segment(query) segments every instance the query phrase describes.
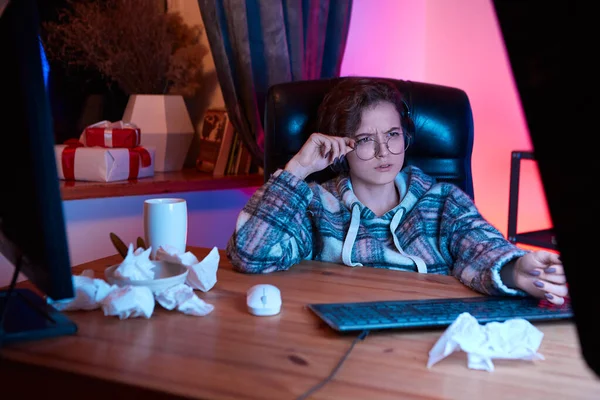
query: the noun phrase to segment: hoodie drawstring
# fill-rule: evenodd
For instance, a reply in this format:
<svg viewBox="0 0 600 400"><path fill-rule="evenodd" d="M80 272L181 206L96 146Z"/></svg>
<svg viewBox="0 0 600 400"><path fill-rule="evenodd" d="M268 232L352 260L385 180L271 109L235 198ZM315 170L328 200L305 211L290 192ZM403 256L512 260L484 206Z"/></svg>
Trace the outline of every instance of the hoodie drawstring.
<svg viewBox="0 0 600 400"><path fill-rule="evenodd" d="M403 251L401 247L395 232L405 211L404 208L400 208L394 215L390 223L390 228L395 246L399 253L413 261L415 264L419 273L427 273L427 267L424 261L419 257L410 255Z"/></svg>
<svg viewBox="0 0 600 400"><path fill-rule="evenodd" d="M353 263L351 260L351 255L353 246L357 236L358 230L360 223L360 208L357 203L352 206L352 213L351 217L350 226L347 233L343 244L342 251L342 260L345 265L354 267L359 266L364 266L360 263Z"/></svg>
<svg viewBox="0 0 600 400"><path fill-rule="evenodd" d="M360 214L361 214L359 205L355 203L352 207L352 211L350 225L343 244L342 251L342 260L345 265L355 267L364 265L357 262L352 262L351 257L352 250L357 236L360 223ZM412 261L416 266L419 273L427 273L427 267L424 261L419 257L407 254L401 247L395 232L405 211L404 208L399 208L397 212L394 215L390 223L390 228L394 244L396 248L402 256L406 257Z"/></svg>

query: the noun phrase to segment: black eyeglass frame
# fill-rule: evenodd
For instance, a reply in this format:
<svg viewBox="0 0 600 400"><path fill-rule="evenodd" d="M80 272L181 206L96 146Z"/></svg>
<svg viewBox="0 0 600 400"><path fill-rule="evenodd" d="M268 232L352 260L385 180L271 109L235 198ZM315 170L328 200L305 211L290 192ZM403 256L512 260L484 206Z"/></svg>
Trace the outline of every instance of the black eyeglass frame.
<svg viewBox="0 0 600 400"><path fill-rule="evenodd" d="M411 135L406 132L402 132L404 139L404 149L397 153L392 151L389 146L389 142L392 138L392 136L389 137L385 143L386 147L391 154L398 155L403 153L407 150L410 145ZM378 156L381 147L381 143L376 140L371 140L376 143L375 152L373 156L367 159L362 158L358 154L358 148L362 144L355 144L354 151L359 159L363 161L368 161Z"/></svg>

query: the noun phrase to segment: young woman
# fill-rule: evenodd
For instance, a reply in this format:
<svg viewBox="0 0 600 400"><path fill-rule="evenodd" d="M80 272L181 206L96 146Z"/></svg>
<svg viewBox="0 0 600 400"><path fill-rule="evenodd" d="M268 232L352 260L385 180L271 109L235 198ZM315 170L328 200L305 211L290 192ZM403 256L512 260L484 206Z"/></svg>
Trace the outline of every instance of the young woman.
<svg viewBox="0 0 600 400"><path fill-rule="evenodd" d="M404 154L410 143L409 121L401 94L393 84L383 79L346 77L325 96L319 110L317 128L320 133L313 133L295 156L253 195L240 214L234 232L227 245L227 254L236 270L248 273L265 273L287 269L305 259L346 264L351 267L370 267L452 275L474 290L489 295L531 295L561 305L568 294L563 267L558 255L547 251L527 251L519 248L504 238L501 233L481 216L470 197L455 185L438 182L414 166L404 166ZM322 184L308 183L303 179L312 173L341 163L348 166L338 177Z"/></svg>

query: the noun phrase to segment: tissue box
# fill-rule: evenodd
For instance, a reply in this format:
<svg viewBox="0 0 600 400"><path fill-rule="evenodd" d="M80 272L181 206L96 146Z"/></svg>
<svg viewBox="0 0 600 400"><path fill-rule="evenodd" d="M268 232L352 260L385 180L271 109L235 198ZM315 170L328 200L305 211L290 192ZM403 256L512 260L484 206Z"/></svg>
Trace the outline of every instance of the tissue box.
<svg viewBox="0 0 600 400"><path fill-rule="evenodd" d="M154 167L155 151L154 147L117 148L85 147L81 144L77 145L69 144L55 145L55 153L58 175L60 179L67 180L107 182L154 176Z"/></svg>
<svg viewBox="0 0 600 400"><path fill-rule="evenodd" d="M141 142L141 130L134 124L121 121L113 122L104 120L86 127L81 135L80 140L86 147L92 147L96 146L108 148L133 148L139 146Z"/></svg>

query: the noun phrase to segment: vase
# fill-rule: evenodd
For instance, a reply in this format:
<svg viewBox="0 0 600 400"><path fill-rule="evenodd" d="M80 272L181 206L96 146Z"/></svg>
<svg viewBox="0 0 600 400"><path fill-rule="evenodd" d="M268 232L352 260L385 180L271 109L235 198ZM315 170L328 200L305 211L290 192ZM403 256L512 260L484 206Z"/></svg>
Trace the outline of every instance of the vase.
<svg viewBox="0 0 600 400"><path fill-rule="evenodd" d="M141 132L141 146L146 147L155 147L155 171L167 172L181 170L185 160L195 132L182 95L156 95L136 94L130 96L123 115L123 121L132 123L139 127Z"/></svg>

